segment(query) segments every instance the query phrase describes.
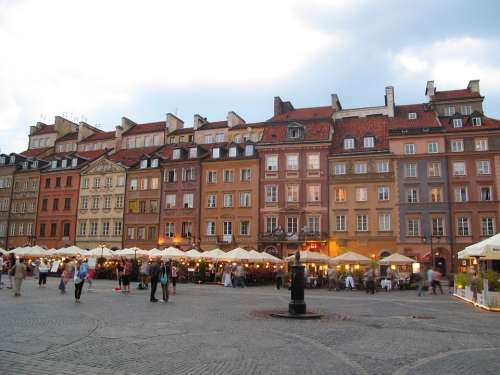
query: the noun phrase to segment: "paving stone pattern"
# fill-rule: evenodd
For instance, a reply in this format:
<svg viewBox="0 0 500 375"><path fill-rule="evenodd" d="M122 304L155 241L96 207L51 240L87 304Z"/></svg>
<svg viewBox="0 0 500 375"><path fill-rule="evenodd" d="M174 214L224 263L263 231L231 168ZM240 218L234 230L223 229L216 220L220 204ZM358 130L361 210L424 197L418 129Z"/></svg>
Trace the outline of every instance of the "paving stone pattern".
<svg viewBox="0 0 500 375"><path fill-rule="evenodd" d="M177 294L166 304L150 304L147 291L133 290L130 295L115 294L111 281L96 281L94 292L84 292L81 305L73 304L72 287L66 295L59 294L56 279L49 279L48 287L39 289L31 278L23 286L22 297L14 298L10 290L0 289L0 375L17 374L183 374L339 374L500 374L500 314L483 312L448 296L426 296L419 298L412 292L380 292L373 296L358 292L329 292L322 290L305 291L309 308L327 314L327 319L320 321L293 321L269 318L260 312L287 308L289 292L268 287L236 289L210 285L179 285Z"/></svg>

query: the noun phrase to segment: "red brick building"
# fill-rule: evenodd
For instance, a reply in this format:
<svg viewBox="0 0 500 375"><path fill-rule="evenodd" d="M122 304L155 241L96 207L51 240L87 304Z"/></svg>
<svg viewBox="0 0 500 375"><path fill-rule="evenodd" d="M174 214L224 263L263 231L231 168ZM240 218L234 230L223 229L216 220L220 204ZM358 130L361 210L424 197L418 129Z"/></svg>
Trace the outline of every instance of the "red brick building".
<svg viewBox="0 0 500 375"><path fill-rule="evenodd" d="M257 146L260 157L260 223L259 248L277 255L286 256L298 250L309 249L328 252L328 230L329 226L328 209L328 155L332 137L332 122L333 106L296 109L288 102L282 102L280 98L275 98L275 116L266 122L261 141Z"/></svg>

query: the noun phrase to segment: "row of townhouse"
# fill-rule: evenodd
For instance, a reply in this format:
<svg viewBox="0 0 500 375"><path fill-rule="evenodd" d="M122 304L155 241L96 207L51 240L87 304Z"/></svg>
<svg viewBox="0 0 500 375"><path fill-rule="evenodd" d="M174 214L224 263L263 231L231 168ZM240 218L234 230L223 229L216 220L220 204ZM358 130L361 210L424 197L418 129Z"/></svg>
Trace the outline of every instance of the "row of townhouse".
<svg viewBox="0 0 500 375"><path fill-rule="evenodd" d="M396 105L393 87L385 88L384 104L380 106L343 109L337 96L332 94L330 106L298 108L276 96L273 116L266 121L249 124L235 112L229 112L226 120L213 122L195 114L192 127L184 127L184 121L169 113L164 121L139 124L125 117L113 132L104 132L85 123L76 124L57 116L53 125L38 124L30 129L28 151L0 156L0 246L11 248L29 243L57 247L74 244L90 249L101 244L117 248L135 246L145 248L176 246L186 249L194 246L205 249L247 246L285 257L299 249L311 249L335 255L344 250L355 250L369 256L383 256L397 251L424 261L432 261L447 269L455 267L455 254L465 246L496 233L499 216L500 187L500 121L485 116L478 81L470 81L466 89L438 91L430 80L426 88L426 102L417 104Z"/></svg>

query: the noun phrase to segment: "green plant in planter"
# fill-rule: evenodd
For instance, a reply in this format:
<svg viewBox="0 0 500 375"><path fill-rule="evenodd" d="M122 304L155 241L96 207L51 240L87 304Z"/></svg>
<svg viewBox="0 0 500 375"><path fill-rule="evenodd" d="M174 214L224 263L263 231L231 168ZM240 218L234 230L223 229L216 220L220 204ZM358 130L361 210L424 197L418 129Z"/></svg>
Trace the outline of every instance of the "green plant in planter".
<svg viewBox="0 0 500 375"><path fill-rule="evenodd" d="M471 281L472 277L470 274L466 273L459 273L455 274L455 285L459 288L465 288L465 286L467 286L471 284Z"/></svg>
<svg viewBox="0 0 500 375"><path fill-rule="evenodd" d="M206 272L206 268L207 266L206 261L202 260L201 260L199 264L198 270L200 279L200 280L203 284L205 281Z"/></svg>
<svg viewBox="0 0 500 375"><path fill-rule="evenodd" d="M487 270L482 276L488 280L488 289L491 291L496 292L500 291L500 273L492 270Z"/></svg>

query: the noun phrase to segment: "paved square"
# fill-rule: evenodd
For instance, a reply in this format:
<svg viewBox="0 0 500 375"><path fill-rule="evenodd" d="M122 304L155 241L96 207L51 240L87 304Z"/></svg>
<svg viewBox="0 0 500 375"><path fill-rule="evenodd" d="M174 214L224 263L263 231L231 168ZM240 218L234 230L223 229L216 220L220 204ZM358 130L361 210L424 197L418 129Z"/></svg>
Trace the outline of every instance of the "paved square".
<svg viewBox="0 0 500 375"><path fill-rule="evenodd" d="M328 318L321 321L294 321L270 319L259 311L287 308L289 292L268 287L237 289L206 285L178 285L178 294L167 304L151 304L148 300L148 292L135 290L128 296L114 294L114 282L97 280L95 292L84 292L81 305L75 305L72 298L73 286L66 295L59 295L56 279L50 277L48 288L38 289L30 278L23 284L23 296L15 299L9 289L0 290L0 374L259 374L500 374L500 314L481 312L448 296L426 296L418 299L413 292L382 292L373 296L358 292L329 292L322 290L305 291L309 308L328 314Z"/></svg>

